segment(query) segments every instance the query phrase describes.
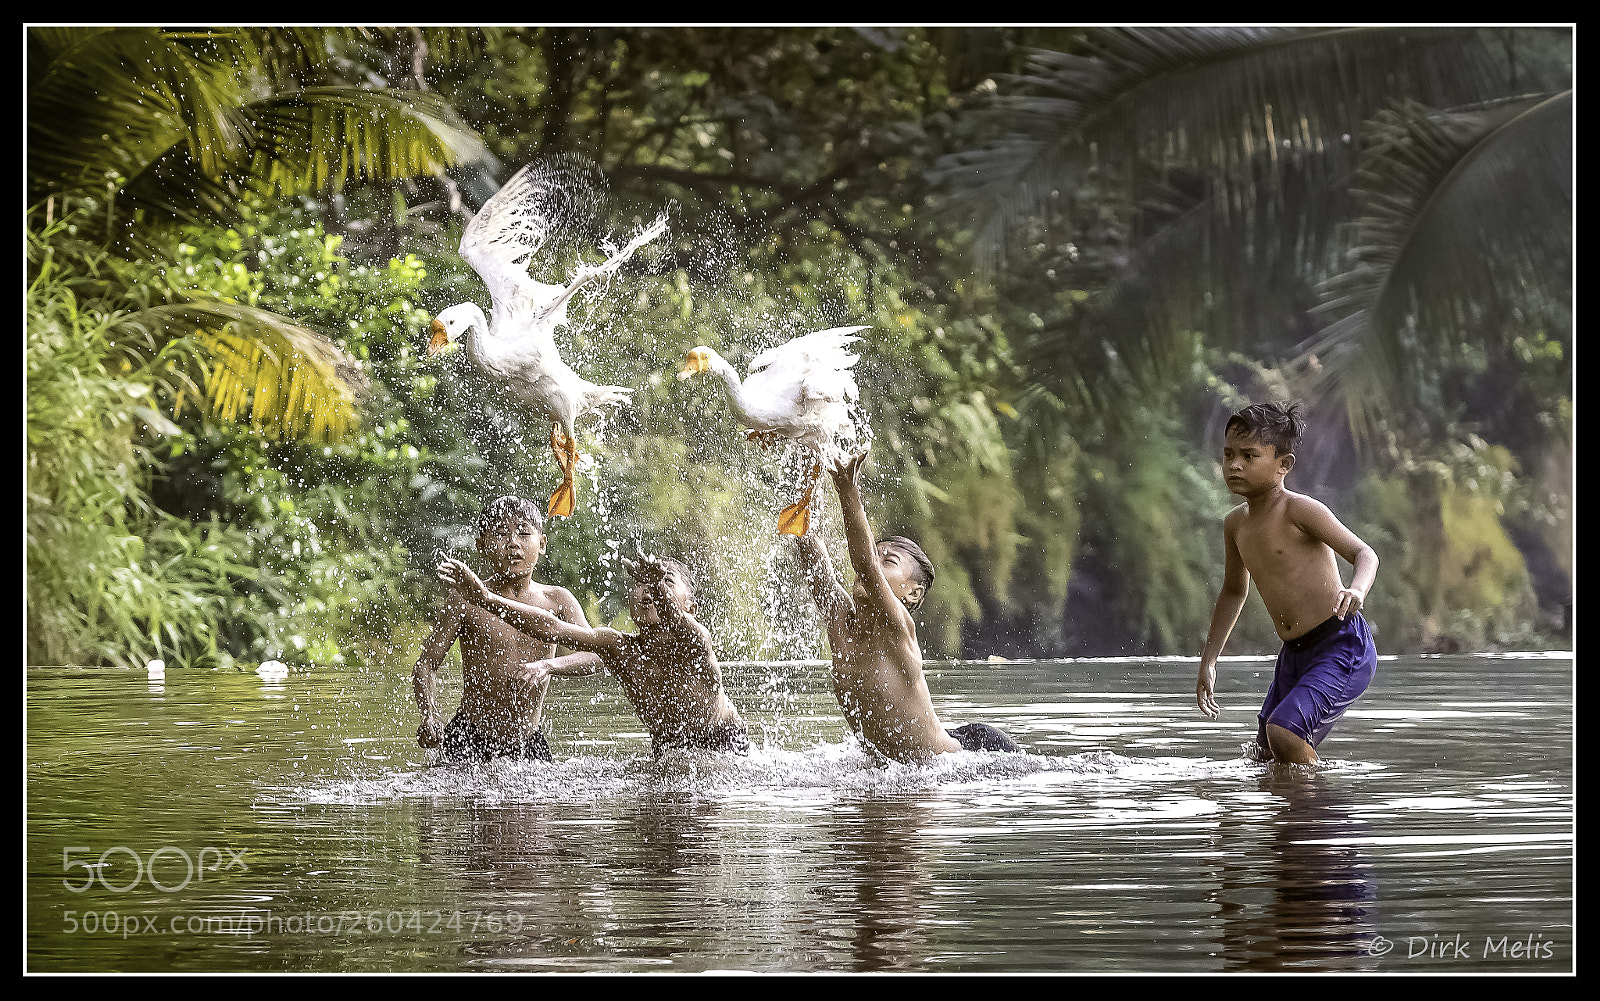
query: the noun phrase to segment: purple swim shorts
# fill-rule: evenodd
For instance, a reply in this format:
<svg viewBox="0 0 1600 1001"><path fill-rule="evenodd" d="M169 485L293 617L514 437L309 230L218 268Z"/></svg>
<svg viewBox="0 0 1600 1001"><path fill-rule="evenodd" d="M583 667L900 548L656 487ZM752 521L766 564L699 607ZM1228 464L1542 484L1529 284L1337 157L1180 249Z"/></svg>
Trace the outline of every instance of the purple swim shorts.
<svg viewBox="0 0 1600 1001"><path fill-rule="evenodd" d="M1274 676L1259 714L1258 743L1267 747L1265 728L1269 723L1291 731L1316 748L1353 701L1367 689L1375 674L1376 652L1368 625L1359 613L1344 618L1330 617L1301 636L1285 642L1278 657Z"/></svg>

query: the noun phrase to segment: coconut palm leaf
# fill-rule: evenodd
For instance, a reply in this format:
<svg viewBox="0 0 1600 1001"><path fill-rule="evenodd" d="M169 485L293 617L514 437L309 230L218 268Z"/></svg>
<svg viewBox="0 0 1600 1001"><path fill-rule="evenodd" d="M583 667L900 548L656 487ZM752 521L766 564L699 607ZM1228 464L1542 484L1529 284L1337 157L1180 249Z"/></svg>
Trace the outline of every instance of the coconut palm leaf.
<svg viewBox="0 0 1600 1001"><path fill-rule="evenodd" d="M198 302L153 307L124 317L117 326L155 332L153 339L170 341L175 337L192 337L207 349L202 394L195 401L217 419L228 422L245 421L270 438L311 438L330 441L343 437L358 422L357 395L367 383L354 361L323 335L268 311L221 301ZM179 413L189 401L188 395L179 395L174 408Z"/></svg>
<svg viewBox="0 0 1600 1001"><path fill-rule="evenodd" d="M489 155L486 146L441 97L426 92L333 87L321 87L254 103L242 110L255 136L244 169L250 180L289 193L316 191L358 178L438 175L457 162L473 162Z"/></svg>
<svg viewBox="0 0 1600 1001"><path fill-rule="evenodd" d="M320 86L281 92L281 86L316 57L320 47L337 47L361 32L277 28L258 37L239 31L178 32L152 28L84 29L30 29L29 40L29 187L35 201L54 193L114 190L123 200L111 221L133 219L136 229L159 228L171 222L224 219L246 186L294 193L336 187L357 178L435 176L453 164L493 159L475 134L439 96L426 92L350 86Z"/></svg>
<svg viewBox="0 0 1600 1001"><path fill-rule="evenodd" d="M1531 314L1552 303L1570 310L1573 190L1573 96L1570 90L1548 98L1510 101L1464 111L1435 112L1409 103L1374 118L1369 149L1353 188L1361 205L1351 266L1322 283L1320 313L1329 320L1307 349L1351 400L1404 399L1409 351L1438 351L1487 311L1503 316L1515 308ZM1485 336L1505 335L1490 323Z"/></svg>
<svg viewBox="0 0 1600 1001"><path fill-rule="evenodd" d="M105 208L94 218L124 251L152 243L172 223L229 219L246 190L298 193L334 188L360 178L433 176L462 161L493 161L484 145L443 100L430 92L326 83L341 49L411 29L344 28L178 29L69 26L28 29L28 184L35 200L98 192ZM277 315L228 303L188 303L135 312L120 323L124 343L133 348L141 332L147 358L173 337L211 352L209 363L186 386L184 365L171 367L179 409L193 399L224 420L247 418L267 435L336 438L355 423L359 372L326 338ZM478 34L417 28L412 43L456 55L470 50Z"/></svg>
<svg viewBox="0 0 1600 1001"><path fill-rule="evenodd" d="M177 146L204 169L214 175L235 155L244 139L238 108L242 98L236 63L247 55L240 47L221 43L196 49L156 28L65 28L30 28L28 36L28 175L31 194L40 200L49 192L85 186L102 189L111 175L130 176Z"/></svg>
<svg viewBox="0 0 1600 1001"><path fill-rule="evenodd" d="M1438 107L1477 102L1506 94L1509 88L1535 89L1525 66L1508 56L1516 44L1540 44L1523 37L1539 29L1503 29L1370 26L1326 29L1226 27L1097 29L1085 35L1090 55L1039 51L1022 74L1004 80L1006 90L969 118L974 145L942 159L936 174L960 205L976 210L989 239L1002 240L1020 219L1041 210L1053 192L1072 190L1085 169L1098 165L1114 169L1147 160L1160 164L1191 164L1219 177L1257 174L1260 158L1291 160L1302 153L1332 154L1345 136L1356 136L1361 121L1400 94Z"/></svg>

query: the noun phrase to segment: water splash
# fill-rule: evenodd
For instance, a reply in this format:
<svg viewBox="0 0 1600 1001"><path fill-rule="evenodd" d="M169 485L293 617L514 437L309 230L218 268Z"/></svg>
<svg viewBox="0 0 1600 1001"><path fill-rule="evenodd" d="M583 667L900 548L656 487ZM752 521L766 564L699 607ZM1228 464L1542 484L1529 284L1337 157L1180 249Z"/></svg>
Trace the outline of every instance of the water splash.
<svg viewBox="0 0 1600 1001"><path fill-rule="evenodd" d="M1102 790L1166 783L1182 786L1205 779L1241 776L1261 769L1247 762L1197 759L1139 759L1099 750L1066 756L955 751L919 765L878 762L852 740L795 749L759 745L746 757L691 751L670 751L657 758L580 754L554 763L505 760L473 765L436 765L357 777L331 778L276 790L286 800L311 803L353 805L409 799L460 800L482 803L625 801L667 793L717 799L838 800L949 791L1021 794L1050 787L1095 784Z"/></svg>

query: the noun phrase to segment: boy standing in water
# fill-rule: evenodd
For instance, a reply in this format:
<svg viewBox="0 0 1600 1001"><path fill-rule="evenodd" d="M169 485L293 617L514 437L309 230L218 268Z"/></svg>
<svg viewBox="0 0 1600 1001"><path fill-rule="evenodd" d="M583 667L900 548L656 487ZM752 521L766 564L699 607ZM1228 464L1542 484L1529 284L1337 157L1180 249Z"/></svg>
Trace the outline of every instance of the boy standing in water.
<svg viewBox="0 0 1600 1001"><path fill-rule="evenodd" d="M447 559L437 568L440 576L468 601L533 636L590 654L597 660L581 664L557 661L528 665L537 677L585 675L604 669L620 681L636 713L651 734L654 754L673 748L749 753L747 727L727 696L709 632L693 617L698 610L694 597L694 577L687 567L673 560L647 558L626 562L632 582L629 609L639 632L631 634L563 619L545 608L534 607L491 590L460 562Z"/></svg>
<svg viewBox="0 0 1600 1001"><path fill-rule="evenodd" d="M525 634L479 606L455 598L444 602L430 636L425 641L413 673L414 693L422 718L416 738L425 749L442 745L447 761L482 761L498 757L553 759L541 728L542 710L548 689L550 672L535 674L528 663L550 661L556 651L553 643ZM581 608L571 592L532 580L532 573L547 544L542 517L534 502L506 495L489 503L479 517L477 547L489 570L488 585L499 595L538 608L565 621L584 621ZM436 674L452 645L460 641L463 685L460 707L447 726L441 727L435 694ZM554 661L567 670L581 671L598 661L591 653L566 655Z"/></svg>
<svg viewBox="0 0 1600 1001"><path fill-rule="evenodd" d="M857 575L853 590L847 593L834 575L826 549L813 534L799 537L813 597L827 624L832 660L830 673L837 700L852 731L872 752L902 763L924 762L941 753L969 750L1017 751L1008 735L979 722L946 732L936 715L922 670L922 657L912 613L921 603L934 578L934 567L916 543L898 535L875 543L856 481L864 452L830 473L838 493L851 563Z"/></svg>
<svg viewBox="0 0 1600 1001"><path fill-rule="evenodd" d="M1224 519L1225 575L1200 662L1196 699L1203 714L1214 719L1220 710L1215 698L1216 662L1246 600L1252 578L1283 642L1272 681L1259 716L1257 743L1261 751L1282 762L1313 765L1318 759L1315 749L1341 715L1370 684L1376 668L1376 652L1367 623L1359 613L1380 565L1376 554L1320 502L1285 488L1283 480L1295 463L1294 449L1305 428L1295 403L1252 405L1233 415L1226 424L1222 468L1228 489L1245 500ZM1354 565L1353 579L1347 588L1341 581L1337 556Z"/></svg>

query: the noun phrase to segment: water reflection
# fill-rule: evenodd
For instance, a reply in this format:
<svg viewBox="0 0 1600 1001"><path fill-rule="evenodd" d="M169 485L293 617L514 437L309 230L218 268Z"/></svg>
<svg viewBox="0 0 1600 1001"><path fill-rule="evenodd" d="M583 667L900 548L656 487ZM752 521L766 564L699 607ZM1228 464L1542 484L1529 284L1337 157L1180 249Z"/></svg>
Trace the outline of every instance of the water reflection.
<svg viewBox="0 0 1600 1001"><path fill-rule="evenodd" d="M1351 838L1367 825L1355 817L1337 776L1320 769L1272 766L1257 780L1254 793L1223 812L1218 832L1220 886L1213 898L1221 916L1219 933L1224 969L1256 971L1351 971L1376 969L1378 960L1369 952L1373 941L1377 887L1369 860Z"/></svg>
<svg viewBox="0 0 1600 1001"><path fill-rule="evenodd" d="M568 740L559 763L430 768L413 741L409 674L295 673L279 688L253 676L205 673L169 677L158 691L138 672L29 671L27 719L27 964L38 971L822 971L1169 973L1236 971L1570 972L1573 966L1571 657L1543 662L1496 661L1473 675L1472 703L1460 702L1461 671L1432 661L1387 663L1366 711L1351 714L1323 770L1284 774L1238 758L1233 731L1185 711L1193 667L1082 663L941 677L952 691L1001 693L973 700L973 715L1059 736L1071 756L955 757L921 769L879 769L837 735L825 684L777 697L816 673L773 671L773 692L739 703L780 726L749 759L653 761L631 713L575 689L562 709ZM165 847L242 851L249 868L208 874L183 891L71 892L63 851L129 866L106 874L113 887L132 883L131 850L147 862ZM267 934L85 934L84 911L154 920L236 914L302 922ZM1407 954L1408 936L1461 936L1474 943L1473 963ZM1484 942L1532 937L1555 948L1519 962L1484 954ZM1142 734L1109 737L1086 733L1112 721ZM1400 946L1386 957L1369 956L1380 935Z"/></svg>
<svg viewBox="0 0 1600 1001"><path fill-rule="evenodd" d="M570 955L604 914L594 914L594 896L581 875L592 870L586 846L574 846L571 827L560 823L563 812L557 805L538 803L486 804L471 802L422 805L417 820L417 851L419 866L430 873L432 882L452 887L451 905L424 915L424 922L454 944L465 963Z"/></svg>
<svg viewBox="0 0 1600 1001"><path fill-rule="evenodd" d="M932 811L918 803L892 799L862 801L838 807L827 826L832 896L831 903L842 906L834 918L844 925L849 952L849 968L857 972L925 969L928 950L926 936L928 889L934 884L919 850L918 832L928 825Z"/></svg>

